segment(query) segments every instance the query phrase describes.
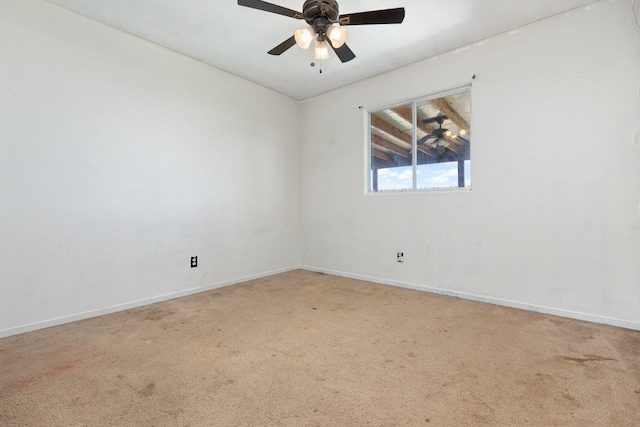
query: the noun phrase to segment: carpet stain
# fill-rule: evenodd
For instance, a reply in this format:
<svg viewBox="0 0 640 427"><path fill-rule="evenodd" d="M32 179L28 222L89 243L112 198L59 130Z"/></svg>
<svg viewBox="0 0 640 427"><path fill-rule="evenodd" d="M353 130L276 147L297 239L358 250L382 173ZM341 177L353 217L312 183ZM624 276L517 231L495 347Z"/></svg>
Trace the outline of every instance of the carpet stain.
<svg viewBox="0 0 640 427"><path fill-rule="evenodd" d="M160 320L165 317L175 313L174 311L169 310L165 310L157 308L153 308L145 313L145 320L150 320L155 321Z"/></svg>
<svg viewBox="0 0 640 427"><path fill-rule="evenodd" d="M149 383L142 389L138 392L138 393L144 397L148 397L152 395L154 391L155 387L155 384L153 383Z"/></svg>
<svg viewBox="0 0 640 427"><path fill-rule="evenodd" d="M168 414L173 418L175 419L176 418L185 412L184 411L183 409L176 409L178 410L171 411L167 411L167 415Z"/></svg>
<svg viewBox="0 0 640 427"><path fill-rule="evenodd" d="M53 369L54 370L50 372L49 375L54 375L62 373L74 368L74 365L70 364L69 365L59 366Z"/></svg>
<svg viewBox="0 0 640 427"><path fill-rule="evenodd" d="M417 356L414 352L410 352L406 354L408 355L406 356L413 358L417 357Z"/></svg>
<svg viewBox="0 0 640 427"><path fill-rule="evenodd" d="M570 401L574 401L576 400L575 397L574 397L568 393L562 393L562 396L566 399Z"/></svg>
<svg viewBox="0 0 640 427"><path fill-rule="evenodd" d="M587 362L594 362L611 361L615 361L616 359L609 358L597 355L591 354L584 354L582 358L578 358L566 356L557 356L562 360L575 362L583 364Z"/></svg>
<svg viewBox="0 0 640 427"><path fill-rule="evenodd" d="M50 377L59 375L74 368L74 364L59 366L48 372L41 376L43 377ZM15 382L9 386L13 389L21 389L26 387L36 381L36 378L30 378Z"/></svg>
<svg viewBox="0 0 640 427"><path fill-rule="evenodd" d="M28 386L34 382L35 380L34 378L31 378L23 380L15 382L11 385L12 390L13 389L19 389L24 388Z"/></svg>

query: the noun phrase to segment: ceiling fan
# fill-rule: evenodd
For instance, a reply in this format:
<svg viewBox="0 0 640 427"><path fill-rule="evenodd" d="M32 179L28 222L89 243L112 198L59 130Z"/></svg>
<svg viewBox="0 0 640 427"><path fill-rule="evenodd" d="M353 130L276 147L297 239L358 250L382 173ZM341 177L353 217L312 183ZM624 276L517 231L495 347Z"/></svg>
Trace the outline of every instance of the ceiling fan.
<svg viewBox="0 0 640 427"><path fill-rule="evenodd" d="M435 117L423 120L423 125L435 122L440 126L436 129L433 129L430 134L425 135L417 141L417 145L421 145L425 144L435 149L436 149L437 154L441 155L450 144L447 138L457 138L458 136L454 135L447 129L443 129L442 126L443 122L449 118L445 115L442 114ZM429 142L430 138L434 141Z"/></svg>
<svg viewBox="0 0 640 427"><path fill-rule="evenodd" d="M404 20L405 12L404 8L387 9L340 15L337 0L306 0L303 5L303 13L260 0L238 0L238 5L244 6L306 21L309 26L296 31L295 34L268 52L272 55L280 55L296 44L306 50L313 40L316 40L313 56L316 59L325 59L329 57L328 45L332 48L340 60L344 63L354 59L355 55L345 43L347 36L347 31L341 27L351 25L392 24L400 23Z"/></svg>

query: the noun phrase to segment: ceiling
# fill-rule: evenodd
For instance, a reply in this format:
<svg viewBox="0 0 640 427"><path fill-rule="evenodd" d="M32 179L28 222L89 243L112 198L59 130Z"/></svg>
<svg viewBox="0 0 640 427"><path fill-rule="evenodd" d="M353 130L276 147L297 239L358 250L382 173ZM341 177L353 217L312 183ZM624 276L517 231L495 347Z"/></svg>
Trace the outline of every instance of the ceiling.
<svg viewBox="0 0 640 427"><path fill-rule="evenodd" d="M596 0L340 0L340 14L399 7L405 7L406 17L402 24L384 25L350 26L347 43L357 56L353 61L342 64L332 51L331 57L323 61L312 61L311 49L303 50L295 46L279 56L267 55L268 51L291 36L295 30L307 26L303 21L240 6L233 0L48 0L48 1L123 31L185 55L298 100L302 100L411 63L520 27L529 23L591 3ZM273 0L272 3L301 12L304 0ZM315 68L310 66L311 61L316 62Z"/></svg>

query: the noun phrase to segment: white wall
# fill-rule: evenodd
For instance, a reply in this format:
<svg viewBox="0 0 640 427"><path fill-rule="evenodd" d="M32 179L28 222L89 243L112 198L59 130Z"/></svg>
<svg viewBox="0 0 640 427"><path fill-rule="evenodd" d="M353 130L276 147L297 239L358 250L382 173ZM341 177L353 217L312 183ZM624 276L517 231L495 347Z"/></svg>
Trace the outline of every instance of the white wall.
<svg viewBox="0 0 640 427"><path fill-rule="evenodd" d="M529 25L517 31L314 98L303 103L303 139L301 169L303 263L311 269L415 287L640 329L640 219L635 211L640 197L640 155L631 148L631 134L640 122L640 105L635 93L640 82L639 37L632 24L630 1L602 1L591 6ZM475 73L472 94L472 192L365 195L365 113L357 107L380 107L470 82ZM405 264L396 263L395 251L404 251Z"/></svg>
<svg viewBox="0 0 640 427"><path fill-rule="evenodd" d="M0 12L0 336L106 312L290 268L300 265L298 102L39 0L2 0ZM198 255L199 267L191 270L189 263L191 255Z"/></svg>

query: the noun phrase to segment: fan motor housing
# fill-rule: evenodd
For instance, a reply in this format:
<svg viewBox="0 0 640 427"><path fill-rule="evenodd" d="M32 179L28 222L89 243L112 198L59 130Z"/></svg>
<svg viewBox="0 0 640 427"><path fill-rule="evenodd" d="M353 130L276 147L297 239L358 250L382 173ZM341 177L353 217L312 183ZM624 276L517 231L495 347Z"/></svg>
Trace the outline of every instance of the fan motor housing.
<svg viewBox="0 0 640 427"><path fill-rule="evenodd" d="M303 6L303 13L305 21L309 24L313 26L317 18L321 18L324 9L324 14L323 18L327 20L330 24L338 20L339 12L339 6L337 1L321 0L306 0Z"/></svg>

